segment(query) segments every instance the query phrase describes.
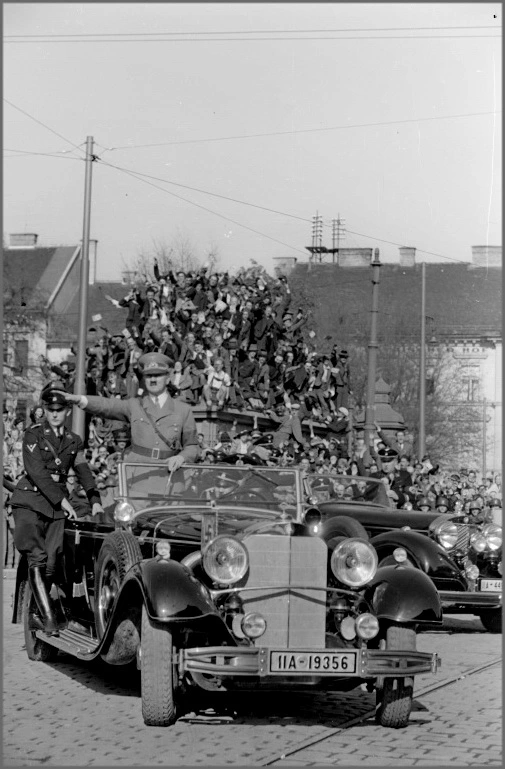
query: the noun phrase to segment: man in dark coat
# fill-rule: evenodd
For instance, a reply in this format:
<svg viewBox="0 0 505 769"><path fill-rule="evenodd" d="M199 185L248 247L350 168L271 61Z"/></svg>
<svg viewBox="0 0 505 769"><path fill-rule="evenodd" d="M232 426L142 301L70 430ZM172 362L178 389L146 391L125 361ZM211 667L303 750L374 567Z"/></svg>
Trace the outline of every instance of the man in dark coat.
<svg viewBox="0 0 505 769"><path fill-rule="evenodd" d="M19 480L11 499L15 527L14 532L14 543L19 552L27 557L29 582L41 617L42 629L48 634L58 634L58 625L49 594L51 584L57 579L58 562L63 546L64 524L65 518L75 519L77 515L69 501L69 494L66 483L69 471L73 469L86 493L94 515L103 511L92 473L85 460L83 443L78 435L70 431L64 426L68 411L64 394L53 390L46 390L42 395L45 411L45 421L28 427L23 435L23 460L25 473Z"/></svg>

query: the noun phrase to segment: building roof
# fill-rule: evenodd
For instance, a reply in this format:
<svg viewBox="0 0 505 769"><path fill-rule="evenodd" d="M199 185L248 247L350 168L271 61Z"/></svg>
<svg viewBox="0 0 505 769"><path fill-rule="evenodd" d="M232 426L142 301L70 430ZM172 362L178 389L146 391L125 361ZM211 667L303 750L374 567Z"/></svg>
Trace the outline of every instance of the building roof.
<svg viewBox="0 0 505 769"><path fill-rule="evenodd" d="M68 246L4 249L3 255L4 271L4 289L6 293L6 301L10 306L17 307L21 306L23 302L29 306L43 309L58 281L78 247L79 246Z"/></svg>
<svg viewBox="0 0 505 769"><path fill-rule="evenodd" d="M502 312L501 269L489 269L460 264L426 264L426 337L502 337ZM368 340L370 332L370 315L372 299L372 270L367 267L349 268L331 264L317 264L308 269L308 264L298 264L290 275L290 283L294 297L305 297L313 307L313 319L321 337L332 335L333 340L342 344L347 340ZM420 329L422 272L421 264L409 267L385 263L379 269L379 312L378 323L379 337L394 328L399 338L418 338Z"/></svg>
<svg viewBox="0 0 505 769"><path fill-rule="evenodd" d="M105 327L110 334L121 333L124 328L128 310L124 308L117 308L104 297L108 294L115 299L121 299L129 292L129 287L119 282L98 282L88 287L88 302L87 327ZM77 288L66 309L64 317L52 316L50 312L48 341L53 343L57 340L63 342L75 342L78 337L79 311L79 292ZM93 316L102 315L101 319L93 322Z"/></svg>

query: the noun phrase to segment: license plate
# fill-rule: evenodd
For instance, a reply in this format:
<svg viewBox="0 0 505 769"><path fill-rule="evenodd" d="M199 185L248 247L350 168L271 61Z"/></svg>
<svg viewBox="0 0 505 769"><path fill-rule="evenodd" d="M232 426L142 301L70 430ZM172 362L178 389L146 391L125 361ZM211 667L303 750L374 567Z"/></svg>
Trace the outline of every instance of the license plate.
<svg viewBox="0 0 505 769"><path fill-rule="evenodd" d="M310 673L320 675L348 675L356 672L357 651L341 652L316 652L277 650L270 650L269 673L293 675Z"/></svg>
<svg viewBox="0 0 505 769"><path fill-rule="evenodd" d="M480 590L483 592L502 592L502 579L482 579L480 583Z"/></svg>

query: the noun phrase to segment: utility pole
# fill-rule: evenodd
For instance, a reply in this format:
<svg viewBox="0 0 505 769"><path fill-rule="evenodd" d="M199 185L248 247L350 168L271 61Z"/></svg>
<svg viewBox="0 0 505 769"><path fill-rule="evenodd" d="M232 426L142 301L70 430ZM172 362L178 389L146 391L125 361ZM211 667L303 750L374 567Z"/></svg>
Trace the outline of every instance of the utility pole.
<svg viewBox="0 0 505 769"><path fill-rule="evenodd" d="M487 398L483 397L483 427L482 450L482 473L483 483L486 476L487 466L487 459L486 455L487 451L487 404L486 399Z"/></svg>
<svg viewBox="0 0 505 769"><path fill-rule="evenodd" d="M366 402L365 421L364 429L365 433L365 443L368 449L371 444L371 440L375 427L375 392L376 370L377 350L378 346L377 337L377 320L379 308L379 273L381 264L379 258L379 249L375 247L374 254L374 261L370 264L373 269L372 284L373 285L372 294L371 326L370 339L368 346L367 398Z"/></svg>
<svg viewBox="0 0 505 769"><path fill-rule="evenodd" d="M78 342L77 351L76 373L74 389L74 394L85 394L86 347L87 333L88 292L89 270L89 253L91 198L92 164L94 158L93 153L93 137L88 136L86 140L85 178L84 200L83 231L81 253ZM72 423L72 430L80 435L84 440L85 432L85 413L74 405Z"/></svg>
<svg viewBox="0 0 505 769"><path fill-rule="evenodd" d="M419 422L418 445L418 456L420 460L425 454L425 413L426 391L426 289L426 264L423 260L422 265L421 306L421 329L420 352L419 407Z"/></svg>

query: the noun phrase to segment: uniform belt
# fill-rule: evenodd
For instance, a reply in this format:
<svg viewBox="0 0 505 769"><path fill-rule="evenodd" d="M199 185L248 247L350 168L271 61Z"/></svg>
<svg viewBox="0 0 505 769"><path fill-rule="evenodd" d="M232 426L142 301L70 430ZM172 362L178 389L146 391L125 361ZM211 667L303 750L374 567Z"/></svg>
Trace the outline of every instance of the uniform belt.
<svg viewBox="0 0 505 769"><path fill-rule="evenodd" d="M149 457L153 459L158 459L162 460L174 456L179 452L172 450L162 450L158 448L150 449L133 444L130 447L130 451L140 455Z"/></svg>

